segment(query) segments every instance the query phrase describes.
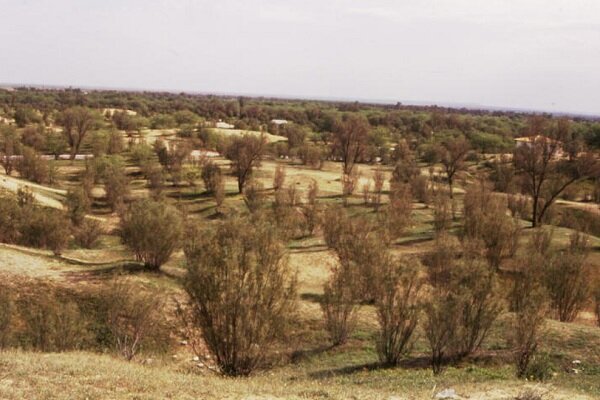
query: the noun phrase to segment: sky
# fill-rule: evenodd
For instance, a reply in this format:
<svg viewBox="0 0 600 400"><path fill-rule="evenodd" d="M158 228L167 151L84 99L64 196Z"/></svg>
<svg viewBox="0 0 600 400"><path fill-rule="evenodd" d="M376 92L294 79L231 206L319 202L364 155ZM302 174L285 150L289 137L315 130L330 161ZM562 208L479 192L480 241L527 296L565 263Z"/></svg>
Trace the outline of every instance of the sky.
<svg viewBox="0 0 600 400"><path fill-rule="evenodd" d="M0 83L183 91L192 92L278 96L500 107L536 110L600 114L600 1L595 0L152 0L0 0Z"/></svg>

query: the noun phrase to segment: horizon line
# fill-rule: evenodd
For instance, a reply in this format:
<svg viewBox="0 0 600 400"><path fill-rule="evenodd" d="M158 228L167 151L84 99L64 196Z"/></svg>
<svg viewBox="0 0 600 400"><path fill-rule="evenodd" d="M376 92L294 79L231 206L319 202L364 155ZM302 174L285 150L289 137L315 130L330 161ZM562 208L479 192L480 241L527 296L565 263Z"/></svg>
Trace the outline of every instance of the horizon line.
<svg viewBox="0 0 600 400"><path fill-rule="evenodd" d="M458 110L465 109L469 111L486 111L490 112L499 111L526 114L547 114L561 116L581 117L595 119L600 118L600 114L595 114L587 112L561 111L552 111L534 108L501 106L492 106L475 103L445 102L439 102L427 100L404 100L334 97L315 95L302 95L243 93L210 91L148 88L130 88L111 86L106 87L87 85L48 84L30 83L8 83L0 82L0 89L34 88L39 89L72 89L100 91L147 92L198 95L208 96L235 97L265 98L287 100L295 100L356 103L383 105L394 105L399 103L406 106L441 107Z"/></svg>

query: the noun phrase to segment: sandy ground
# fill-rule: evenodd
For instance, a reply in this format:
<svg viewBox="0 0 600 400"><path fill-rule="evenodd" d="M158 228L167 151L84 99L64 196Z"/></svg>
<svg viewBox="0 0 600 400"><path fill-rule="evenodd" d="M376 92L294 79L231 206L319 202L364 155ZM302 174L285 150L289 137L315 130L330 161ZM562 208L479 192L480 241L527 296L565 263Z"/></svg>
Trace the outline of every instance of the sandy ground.
<svg viewBox="0 0 600 400"><path fill-rule="evenodd" d="M60 279L61 275L64 270L65 265L57 260L54 260L43 252L32 249L0 244L0 271L15 274L23 275L36 278L43 278Z"/></svg>
<svg viewBox="0 0 600 400"><path fill-rule="evenodd" d="M36 201L45 206L58 209L63 209L64 207L61 202L49 195L43 192L50 192L62 196L66 195L66 191L36 184L31 182L8 176L4 174L0 174L0 188L16 193L20 188L27 187L31 190Z"/></svg>
<svg viewBox="0 0 600 400"><path fill-rule="evenodd" d="M245 135L252 135L259 136L262 134L264 134L268 142L270 143L282 141L287 141L287 138L283 136L275 135L265 132L254 131L248 130L232 129L216 128L209 128L212 132L224 135L232 135L236 136Z"/></svg>

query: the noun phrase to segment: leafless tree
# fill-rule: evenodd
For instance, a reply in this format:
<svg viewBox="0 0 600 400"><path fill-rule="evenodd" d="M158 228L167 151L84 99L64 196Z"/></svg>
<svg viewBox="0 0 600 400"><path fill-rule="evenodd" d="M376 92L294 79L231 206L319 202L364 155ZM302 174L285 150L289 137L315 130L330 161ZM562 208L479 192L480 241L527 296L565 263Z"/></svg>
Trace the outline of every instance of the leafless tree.
<svg viewBox="0 0 600 400"><path fill-rule="evenodd" d="M531 196L533 202L532 207L532 226L535 227L543 223L546 214L555 201L570 185L583 180L600 176L600 162L592 153L586 152L579 153L567 160L562 157L564 142L558 131L550 129L544 137L539 132L529 137L529 142L516 148L513 157L515 166L524 179L524 191Z"/></svg>
<svg viewBox="0 0 600 400"><path fill-rule="evenodd" d="M279 190L279 189L283 188L285 181L286 176L286 172L285 167L281 165L277 165L274 176L273 181L273 187L275 191Z"/></svg>
<svg viewBox="0 0 600 400"><path fill-rule="evenodd" d="M7 175L11 175L15 165L15 161L14 157L17 153L19 145L17 132L14 127L8 126L0 126L0 163L3 167Z"/></svg>
<svg viewBox="0 0 600 400"><path fill-rule="evenodd" d="M63 133L70 147L70 157L72 161L78 152L84 139L89 131L93 129L98 119L98 115L91 109L77 106L77 107L68 108L60 113L57 120L63 129Z"/></svg>
<svg viewBox="0 0 600 400"><path fill-rule="evenodd" d="M465 160L470 150L469 142L462 136L448 140L443 142L439 149L440 153L439 157L445 171L449 187L449 192L450 198L453 198L453 184L456 173L464 169L465 167Z"/></svg>

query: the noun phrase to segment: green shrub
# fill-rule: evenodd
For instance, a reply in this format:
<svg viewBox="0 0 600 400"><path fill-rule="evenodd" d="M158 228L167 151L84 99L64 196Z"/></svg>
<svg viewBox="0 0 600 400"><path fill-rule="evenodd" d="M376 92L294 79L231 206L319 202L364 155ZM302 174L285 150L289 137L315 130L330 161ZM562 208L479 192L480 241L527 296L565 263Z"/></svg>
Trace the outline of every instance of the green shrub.
<svg viewBox="0 0 600 400"><path fill-rule="evenodd" d="M179 246L182 230L182 220L180 214L176 208L158 201L146 199L132 203L121 219L121 237L123 241L134 253L136 258L144 263L148 268L156 270L169 259L174 250Z"/></svg>
<svg viewBox="0 0 600 400"><path fill-rule="evenodd" d="M161 317L161 310L163 306L163 300L158 292L141 290L133 284L122 280L115 280L101 293L103 302L106 306L105 323L111 334L113 345L118 353L130 362L145 347L152 343L152 339L159 340L164 338L164 326Z"/></svg>
<svg viewBox="0 0 600 400"><path fill-rule="evenodd" d="M524 376L529 380L542 381L546 381L552 378L554 373L556 372L556 367L552 361L548 354L540 353L533 357L525 372Z"/></svg>

